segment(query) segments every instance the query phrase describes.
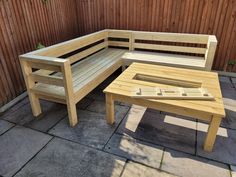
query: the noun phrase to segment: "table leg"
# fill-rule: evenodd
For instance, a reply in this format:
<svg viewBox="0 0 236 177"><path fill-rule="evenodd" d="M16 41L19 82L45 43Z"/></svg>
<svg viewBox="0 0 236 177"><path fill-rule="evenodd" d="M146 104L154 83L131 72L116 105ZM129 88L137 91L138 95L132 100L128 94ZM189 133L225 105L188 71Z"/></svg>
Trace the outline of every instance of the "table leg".
<svg viewBox="0 0 236 177"><path fill-rule="evenodd" d="M112 97L112 94L108 93L106 93L106 119L108 124L113 124L114 122L114 113L115 115L114 110L114 101Z"/></svg>
<svg viewBox="0 0 236 177"><path fill-rule="evenodd" d="M215 141L218 129L220 125L222 118L215 116L213 116L209 125L207 134L204 145L204 150L208 152L211 152L213 148Z"/></svg>

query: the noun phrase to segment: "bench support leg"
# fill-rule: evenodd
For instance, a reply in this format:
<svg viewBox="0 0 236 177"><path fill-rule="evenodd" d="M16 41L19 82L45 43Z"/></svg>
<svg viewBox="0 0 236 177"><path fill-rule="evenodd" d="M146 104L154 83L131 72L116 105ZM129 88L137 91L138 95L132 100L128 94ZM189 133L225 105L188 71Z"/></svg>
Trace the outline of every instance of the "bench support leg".
<svg viewBox="0 0 236 177"><path fill-rule="evenodd" d="M64 84L66 99L68 114L70 126L75 126L78 122L76 107L74 91L73 89L72 76L71 66L69 60L66 62L64 62L64 64L61 69L64 76Z"/></svg>
<svg viewBox="0 0 236 177"><path fill-rule="evenodd" d="M78 122L77 113L76 108L76 104L70 103L67 104L68 115L70 127L71 125L72 127L75 126Z"/></svg>
<svg viewBox="0 0 236 177"><path fill-rule="evenodd" d="M207 134L204 145L204 150L208 152L211 152L213 148L215 141L218 129L220 125L221 121L222 118L218 117L215 117L213 116L209 125Z"/></svg>
<svg viewBox="0 0 236 177"><path fill-rule="evenodd" d="M30 65L30 64L25 61L20 60L24 78L25 80L27 90L29 99L30 101L31 106L33 115L36 117L40 115L42 113L40 104L38 96L34 93L31 92L31 87L32 89L35 85L35 84L34 80L30 77L28 76L32 73L32 69Z"/></svg>
<svg viewBox="0 0 236 177"><path fill-rule="evenodd" d="M33 93L28 92L28 94L32 110L33 115L36 117L40 115L42 113L40 104L39 99L40 98L36 97L38 96Z"/></svg>
<svg viewBox="0 0 236 177"><path fill-rule="evenodd" d="M114 124L115 119L114 118L115 115L113 114L115 114L114 109L114 101L112 97L112 94L106 93L106 119L108 124Z"/></svg>

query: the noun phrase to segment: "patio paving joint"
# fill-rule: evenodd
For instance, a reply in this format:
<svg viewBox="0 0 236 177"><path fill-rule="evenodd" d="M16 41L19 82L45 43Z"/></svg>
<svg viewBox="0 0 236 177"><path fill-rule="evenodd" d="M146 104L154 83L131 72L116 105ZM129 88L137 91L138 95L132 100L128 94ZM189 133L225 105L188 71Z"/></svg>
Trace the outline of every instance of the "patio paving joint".
<svg viewBox="0 0 236 177"><path fill-rule="evenodd" d="M195 155L191 153L175 149L176 148L165 147L167 146L162 145L152 142L151 142L141 139L135 137L131 137L137 140L141 141L155 145L160 146L164 148L163 151L162 160L161 158L160 169L161 167L163 162L164 156L164 152L165 154L166 149L173 150L180 153L184 153L189 155L201 158L207 160L212 161L223 164L228 166L229 170L230 169L230 165L231 164L227 163L217 160L213 159L198 155L198 154ZM132 162L138 163L144 165L148 167L150 167L150 166L143 164L139 162L137 162L133 160L129 159L129 161L134 161ZM115 133L121 135L128 137L130 136L128 135L117 132ZM153 168L152 166L151 168ZM196 142L197 144L197 141Z"/></svg>
<svg viewBox="0 0 236 177"><path fill-rule="evenodd" d="M8 121L8 122L13 123L9 121L5 119L4 119L4 114L5 114L15 106L18 104L19 104L25 100L23 99L24 100L20 100L13 105L3 112L1 112L0 116L3 116L3 118L1 119ZM30 101L27 101L14 110L11 112L13 113L17 111L24 106L30 103L28 102Z"/></svg>
<svg viewBox="0 0 236 177"><path fill-rule="evenodd" d="M104 145L102 149L102 151L105 151L105 148L108 143L116 132L119 127L123 121L124 119L128 114L130 110L130 107L128 107L128 110L123 117L121 121L120 121L115 129L112 134ZM112 126L114 126L113 124Z"/></svg>
<svg viewBox="0 0 236 177"><path fill-rule="evenodd" d="M156 170L160 172L163 172L168 174L173 175L177 177L176 174L171 173L167 171L162 170L159 166L159 168L155 168L151 166L149 166L146 164L142 163L132 160L127 159L127 162L125 164L126 167L128 163L132 162L146 167L152 169ZM163 152L163 158L164 156L164 150Z"/></svg>
<svg viewBox="0 0 236 177"><path fill-rule="evenodd" d="M129 160L127 159L126 158L125 163L119 176L119 177L123 177L122 176L124 172L126 167Z"/></svg>
<svg viewBox="0 0 236 177"><path fill-rule="evenodd" d="M68 139L63 138L53 134L48 133L48 135L53 136L53 138L56 138L66 141L78 144L79 145L84 146L89 148L94 149L100 152L104 152L104 153L112 155L118 157L122 157L115 154L113 154L102 149L92 146L86 145L88 144L79 143L79 142ZM125 159L127 160L126 157ZM124 158L123 156L122 158Z"/></svg>
<svg viewBox="0 0 236 177"><path fill-rule="evenodd" d="M1 137L3 135L12 129L16 126L18 126L14 123L11 124L15 124L13 126L1 134L0 135ZM12 123L6 120L3 120L9 122L10 123ZM1 177L1 174L0 176Z"/></svg>
<svg viewBox="0 0 236 177"><path fill-rule="evenodd" d="M160 144L147 140L141 139L137 137L131 137L137 140L142 141L146 143L149 143L154 145L163 147L164 149L169 148L167 149L173 150L184 153L191 155L195 155L192 153L183 151L173 148L162 145L164 144ZM121 132L116 132L116 134L125 136L129 137L129 135L120 133Z"/></svg>
<svg viewBox="0 0 236 177"><path fill-rule="evenodd" d="M21 168L12 175L12 177L16 176L17 174L18 173L32 160L47 146L54 138L53 135L50 140L35 154L24 164Z"/></svg>
<svg viewBox="0 0 236 177"><path fill-rule="evenodd" d="M86 98L92 101L90 102L92 103L90 103L84 107L85 108L81 110L87 110L87 108L96 100L92 98L90 98L84 97Z"/></svg>
<svg viewBox="0 0 236 177"><path fill-rule="evenodd" d="M68 114L67 114L64 116L59 120L50 128L45 132L50 135L52 136L56 136L51 134L49 132L49 131L58 125L61 121L67 117L68 117Z"/></svg>
<svg viewBox="0 0 236 177"><path fill-rule="evenodd" d="M67 141L78 144L84 146L89 147L87 148L92 148L96 150L98 150L102 152L106 152L106 153L108 152L104 151L103 150L96 147L92 146L82 143L68 139L58 136L54 134L48 133L48 135L52 136L59 139Z"/></svg>
<svg viewBox="0 0 236 177"><path fill-rule="evenodd" d="M196 125L195 138L195 151L194 155L197 155L197 135L198 134L197 130L198 132L197 127L198 123L198 119L196 119Z"/></svg>
<svg viewBox="0 0 236 177"><path fill-rule="evenodd" d="M163 150L161 159L159 169L161 169L163 162L164 157L164 153L166 149L165 147Z"/></svg>

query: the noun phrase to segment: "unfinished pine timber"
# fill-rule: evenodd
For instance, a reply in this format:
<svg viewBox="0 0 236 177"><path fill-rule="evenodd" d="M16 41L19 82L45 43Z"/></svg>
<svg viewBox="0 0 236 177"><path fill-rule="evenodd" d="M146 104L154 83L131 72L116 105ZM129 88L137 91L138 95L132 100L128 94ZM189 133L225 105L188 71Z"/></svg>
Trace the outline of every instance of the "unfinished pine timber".
<svg viewBox="0 0 236 177"><path fill-rule="evenodd" d="M76 104L121 66L125 69L125 67L135 61L147 63L167 65L178 67L185 67L193 69L206 70L211 70L211 68L217 43L215 36L207 35L187 34L148 32L133 31L127 30L113 30L107 29L84 36L31 52L20 56L21 65L32 109L33 115L37 116L41 114L41 109L39 99L43 99L68 105L67 106L70 126L75 126L78 121L76 110ZM154 43L162 41L161 45ZM178 43L185 44L177 47Z"/></svg>

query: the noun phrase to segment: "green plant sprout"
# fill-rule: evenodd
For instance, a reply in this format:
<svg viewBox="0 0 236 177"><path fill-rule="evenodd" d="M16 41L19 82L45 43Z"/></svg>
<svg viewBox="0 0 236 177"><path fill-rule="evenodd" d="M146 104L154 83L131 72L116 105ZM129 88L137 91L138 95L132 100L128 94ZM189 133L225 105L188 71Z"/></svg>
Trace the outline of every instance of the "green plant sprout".
<svg viewBox="0 0 236 177"><path fill-rule="evenodd" d="M49 0L41 0L45 5L48 1Z"/></svg>
<svg viewBox="0 0 236 177"><path fill-rule="evenodd" d="M39 49L45 48L45 46L39 42L36 47L37 51Z"/></svg>
<svg viewBox="0 0 236 177"><path fill-rule="evenodd" d="M235 65L236 64L236 60L229 60L228 63L228 65Z"/></svg>

